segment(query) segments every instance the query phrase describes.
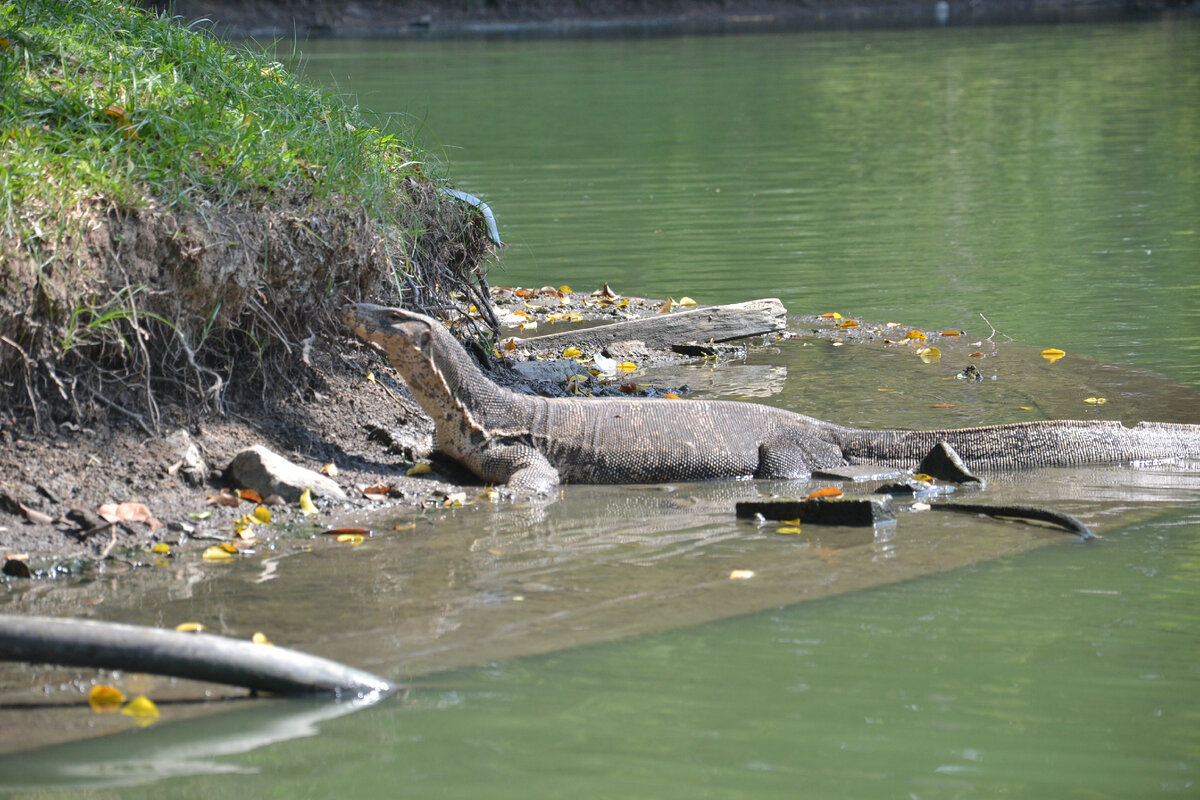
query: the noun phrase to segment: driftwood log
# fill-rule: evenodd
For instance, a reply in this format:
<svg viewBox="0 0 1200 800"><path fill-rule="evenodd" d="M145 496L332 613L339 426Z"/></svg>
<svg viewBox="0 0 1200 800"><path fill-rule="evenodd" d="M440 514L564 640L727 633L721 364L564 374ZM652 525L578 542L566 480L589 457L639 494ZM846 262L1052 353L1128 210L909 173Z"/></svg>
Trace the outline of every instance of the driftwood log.
<svg viewBox="0 0 1200 800"><path fill-rule="evenodd" d="M288 649L204 633L186 633L144 626L50 617L0 615L0 660L141 672L249 688L279 694L313 694L360 695L391 692L394 686L380 677L336 662Z"/></svg>
<svg viewBox="0 0 1200 800"><path fill-rule="evenodd" d="M778 299L769 298L734 304L707 307L587 328L526 338L515 338L516 346L537 349L560 349L571 346L587 351L600 349L616 342L634 340L642 342L650 349L664 349L693 342L720 342L783 330L786 325L786 309Z"/></svg>

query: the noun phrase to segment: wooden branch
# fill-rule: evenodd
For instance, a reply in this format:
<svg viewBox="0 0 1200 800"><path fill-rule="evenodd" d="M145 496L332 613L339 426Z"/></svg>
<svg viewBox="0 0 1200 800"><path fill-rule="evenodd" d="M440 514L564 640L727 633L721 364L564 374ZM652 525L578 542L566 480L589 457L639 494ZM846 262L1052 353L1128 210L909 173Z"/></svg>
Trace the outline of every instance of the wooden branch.
<svg viewBox="0 0 1200 800"><path fill-rule="evenodd" d="M143 626L51 617L4 615L0 615L0 660L141 672L211 682L282 694L366 694L391 691L393 687L384 679L339 663L289 649L202 633L187 633Z"/></svg>
<svg viewBox="0 0 1200 800"><path fill-rule="evenodd" d="M735 304L707 307L582 329L525 338L515 338L516 346L537 349L557 349L573 346L585 351L598 350L615 342L631 340L642 341L649 349L668 349L673 345L691 342L725 341L782 330L786 324L786 310L779 299L768 298Z"/></svg>

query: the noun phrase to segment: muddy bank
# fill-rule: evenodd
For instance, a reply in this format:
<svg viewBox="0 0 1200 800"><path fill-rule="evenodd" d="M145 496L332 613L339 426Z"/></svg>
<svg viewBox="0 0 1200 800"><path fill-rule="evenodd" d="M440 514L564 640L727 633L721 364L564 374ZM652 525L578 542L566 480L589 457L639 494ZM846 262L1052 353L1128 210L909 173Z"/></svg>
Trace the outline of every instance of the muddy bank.
<svg viewBox="0 0 1200 800"><path fill-rule="evenodd" d="M207 20L221 36L263 39L301 37L364 38L446 38L484 36L591 36L709 34L831 29L1022 24L1051 24L1197 16L1197 3L1186 0L994 0L988 2L896 0L755 0L733 3L720 0L534 0L523 2L516 0L430 2L426 0L377 0L318 2L307 0L273 0L267 3L242 0L179 0L173 3L157 2L144 4L193 20Z"/></svg>

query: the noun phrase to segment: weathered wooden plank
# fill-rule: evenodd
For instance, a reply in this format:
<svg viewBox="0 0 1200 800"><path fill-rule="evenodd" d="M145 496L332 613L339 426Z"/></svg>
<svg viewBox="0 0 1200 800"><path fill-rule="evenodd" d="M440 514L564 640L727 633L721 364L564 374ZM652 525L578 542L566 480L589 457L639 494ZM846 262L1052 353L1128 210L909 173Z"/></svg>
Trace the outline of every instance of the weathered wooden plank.
<svg viewBox="0 0 1200 800"><path fill-rule="evenodd" d="M615 342L633 340L644 342L650 349L668 349L673 345L691 342L725 341L782 330L786 324L786 310L781 301L774 297L740 303L708 307L589 328L525 338L515 338L516 346L537 349L558 349L573 346L585 351L595 351Z"/></svg>

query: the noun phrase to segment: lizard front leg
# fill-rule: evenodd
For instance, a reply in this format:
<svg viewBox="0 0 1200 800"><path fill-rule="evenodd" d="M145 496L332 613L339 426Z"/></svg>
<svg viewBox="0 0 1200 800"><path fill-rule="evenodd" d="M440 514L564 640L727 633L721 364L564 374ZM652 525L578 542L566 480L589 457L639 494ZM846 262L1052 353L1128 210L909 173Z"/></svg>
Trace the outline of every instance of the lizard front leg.
<svg viewBox="0 0 1200 800"><path fill-rule="evenodd" d="M485 447L478 458L477 473L486 480L507 484L511 489L547 495L560 481L559 472L540 451L527 445L515 444L498 444Z"/></svg>

